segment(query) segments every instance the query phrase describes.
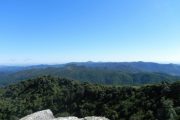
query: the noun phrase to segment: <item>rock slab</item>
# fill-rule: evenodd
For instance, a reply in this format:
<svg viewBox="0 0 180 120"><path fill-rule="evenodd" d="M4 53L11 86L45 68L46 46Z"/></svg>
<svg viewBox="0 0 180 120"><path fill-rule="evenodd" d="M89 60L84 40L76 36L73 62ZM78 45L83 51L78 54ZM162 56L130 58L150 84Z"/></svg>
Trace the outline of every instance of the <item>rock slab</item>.
<svg viewBox="0 0 180 120"><path fill-rule="evenodd" d="M92 117L79 118L72 116L68 117L64 117L54 118L53 113L52 114L51 110L47 109L49 110L45 110L34 113L26 116L20 119L21 120L110 120L104 117L100 117L90 116Z"/></svg>
<svg viewBox="0 0 180 120"><path fill-rule="evenodd" d="M21 120L53 120L54 119L53 112L52 114L51 110L44 110L42 111L41 111L28 115L27 116L20 119Z"/></svg>

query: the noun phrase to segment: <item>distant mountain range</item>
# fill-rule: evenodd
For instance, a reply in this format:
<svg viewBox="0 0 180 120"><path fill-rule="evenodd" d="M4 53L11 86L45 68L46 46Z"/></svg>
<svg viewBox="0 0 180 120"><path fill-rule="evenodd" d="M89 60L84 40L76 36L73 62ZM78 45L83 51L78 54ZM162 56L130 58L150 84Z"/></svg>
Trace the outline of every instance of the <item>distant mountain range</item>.
<svg viewBox="0 0 180 120"><path fill-rule="evenodd" d="M73 65L89 67L94 68L102 68L114 70L122 70L135 72L139 71L148 72L157 72L164 73L172 75L180 75L180 65L178 64L162 64L151 62L143 62L139 61L141 62L73 62L65 64L45 65L47 64L38 65L26 66L0 66L0 72L15 72L23 70L42 68L55 67L55 68L59 67L63 67L69 65Z"/></svg>
<svg viewBox="0 0 180 120"><path fill-rule="evenodd" d="M4 66L6 65L2 66L1 64L0 69L0 73L11 73L20 71L25 70L34 69L38 69L50 67L60 67L66 65L64 64L55 65L51 65L41 64L43 65L38 65L24 66Z"/></svg>
<svg viewBox="0 0 180 120"><path fill-rule="evenodd" d="M45 75L49 75L68 78L70 79L79 80L85 82L89 82L103 84L108 84L112 85L116 84L121 85L128 84L132 85L145 84L158 83L162 81L175 81L180 80L180 65L174 64L161 64L149 62L74 62L65 64L50 65L46 65L24 66L0 66L0 86L2 86L18 82L19 81L33 78Z"/></svg>
<svg viewBox="0 0 180 120"><path fill-rule="evenodd" d="M76 65L89 67L102 68L116 70L123 70L128 71L135 72L139 71L138 72L142 71L140 72L155 72L164 73L172 75L180 75L180 65L176 64L162 64L150 62L143 62L139 61L141 62L83 62L75 63L77 62L71 63L68 64L74 64Z"/></svg>

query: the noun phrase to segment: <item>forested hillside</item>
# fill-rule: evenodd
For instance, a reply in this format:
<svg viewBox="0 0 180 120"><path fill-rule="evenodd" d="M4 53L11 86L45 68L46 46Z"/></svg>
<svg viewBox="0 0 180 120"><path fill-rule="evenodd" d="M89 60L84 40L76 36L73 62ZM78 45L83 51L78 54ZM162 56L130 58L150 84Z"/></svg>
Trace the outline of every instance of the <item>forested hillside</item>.
<svg viewBox="0 0 180 120"><path fill-rule="evenodd" d="M77 63L79 62L71 63L69 64L74 64L76 65L89 67L96 68L102 68L114 70L120 70L134 72L155 72L164 73L172 75L180 75L180 65L176 64L162 64L151 62L145 62L139 61L141 62L83 62Z"/></svg>
<svg viewBox="0 0 180 120"><path fill-rule="evenodd" d="M61 78L56 78L47 76L29 80L23 81L23 82L0 89L0 120L17 120L23 116L27 115L34 112L45 109L51 109L56 116L67 116L71 115L79 117L90 116L94 115L99 116L104 116L112 120L176 120L180 120L180 82L170 83L164 82L160 84L152 85L148 85L140 87L118 87L98 85L97 84L83 83L78 82Z"/></svg>
<svg viewBox="0 0 180 120"><path fill-rule="evenodd" d="M5 86L9 84L16 83L19 81L37 77L45 75L58 76L81 81L101 84L114 85L140 85L145 84L160 83L161 81L165 81L172 82L180 80L180 76L174 76L162 73L150 72L142 72L136 71L132 72L132 70L129 71L124 69L122 70L113 69L100 67L92 67L70 64L63 67L49 67L32 69L26 70L10 73L4 74L6 73L1 74L0 72L0 86Z"/></svg>

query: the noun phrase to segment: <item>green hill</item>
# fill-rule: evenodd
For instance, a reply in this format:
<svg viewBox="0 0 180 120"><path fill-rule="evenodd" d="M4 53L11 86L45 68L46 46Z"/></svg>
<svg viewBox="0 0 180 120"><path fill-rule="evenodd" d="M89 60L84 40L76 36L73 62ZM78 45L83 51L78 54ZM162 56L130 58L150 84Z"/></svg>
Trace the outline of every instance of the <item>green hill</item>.
<svg viewBox="0 0 180 120"><path fill-rule="evenodd" d="M174 76L162 73L146 72L131 72L123 70L119 70L96 68L86 67L82 66L68 65L69 66L61 67L52 67L37 69L33 69L20 71L13 73L4 74L0 74L0 86L5 86L13 83L17 83L19 81L25 80L27 79L34 78L45 75L49 75L59 77L64 77L69 79L78 80L84 82L88 82L101 84L112 85L137 85L148 84L159 83L163 81L173 82L176 81L180 80L180 76Z"/></svg>

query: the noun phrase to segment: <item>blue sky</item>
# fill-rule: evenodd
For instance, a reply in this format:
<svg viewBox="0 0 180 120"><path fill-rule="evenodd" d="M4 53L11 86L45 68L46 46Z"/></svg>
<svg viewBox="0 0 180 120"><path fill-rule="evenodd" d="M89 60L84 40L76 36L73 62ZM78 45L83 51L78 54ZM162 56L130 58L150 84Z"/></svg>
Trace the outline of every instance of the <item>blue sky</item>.
<svg viewBox="0 0 180 120"><path fill-rule="evenodd" d="M0 64L34 64L45 63L49 64L62 63L76 61L143 61L166 62L176 62L180 63L180 12L180 0L0 0Z"/></svg>

